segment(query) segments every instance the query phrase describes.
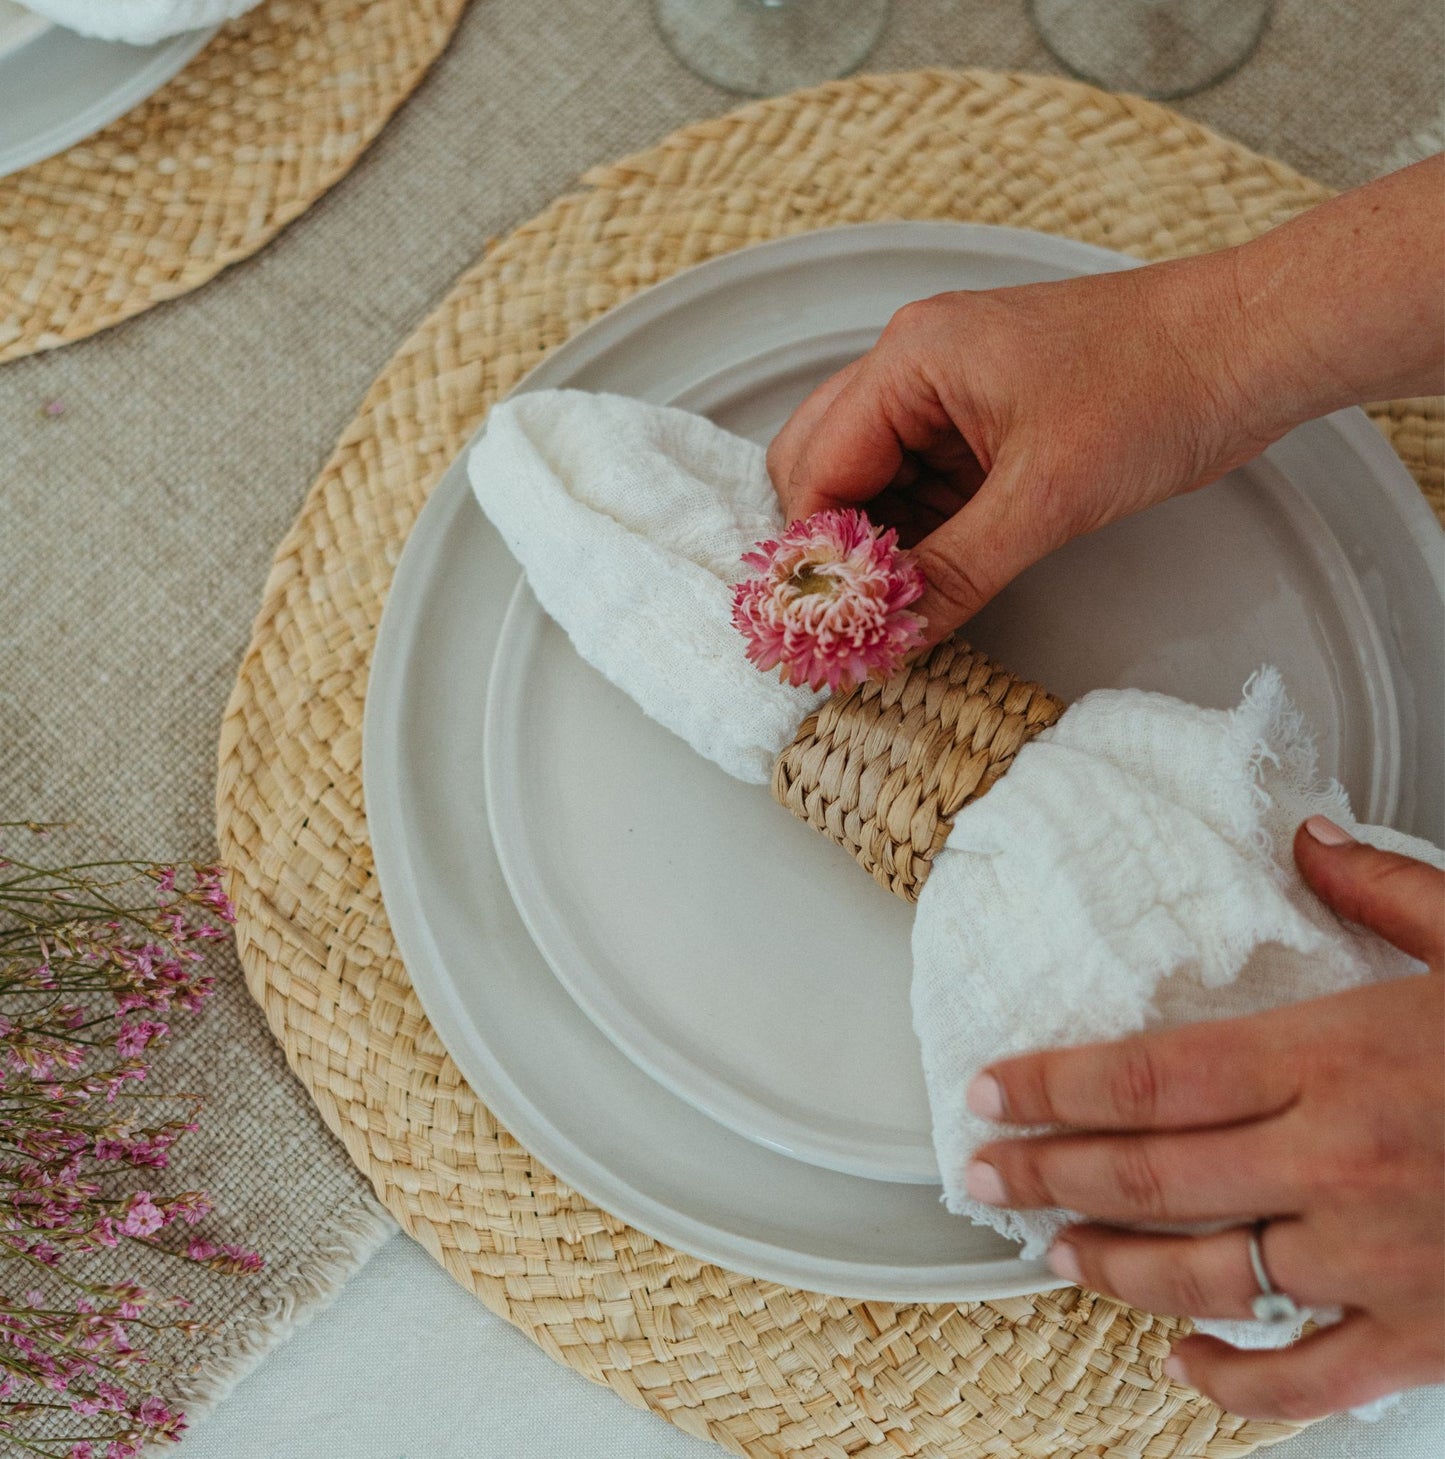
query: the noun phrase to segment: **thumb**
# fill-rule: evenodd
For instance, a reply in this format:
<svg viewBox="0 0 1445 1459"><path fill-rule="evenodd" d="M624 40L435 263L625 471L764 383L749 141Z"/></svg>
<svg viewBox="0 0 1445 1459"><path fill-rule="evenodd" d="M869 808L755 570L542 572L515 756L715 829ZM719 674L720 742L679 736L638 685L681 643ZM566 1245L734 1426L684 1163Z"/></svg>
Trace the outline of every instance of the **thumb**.
<svg viewBox="0 0 1445 1459"><path fill-rule="evenodd" d="M925 620L925 645L932 647L972 617L1021 572L1066 540L1066 535L1055 536L1037 513L1030 510L1030 495L1023 487L1023 471L1007 459L1000 459L977 492L957 513L913 548L913 554L925 575L927 587L913 609Z"/></svg>
<svg viewBox="0 0 1445 1459"><path fill-rule="evenodd" d="M1402 951L1440 971L1445 943L1445 874L1424 862L1359 843L1326 817L1316 815L1306 820L1296 832L1294 846L1295 859L1305 881L1338 916L1369 928Z"/></svg>

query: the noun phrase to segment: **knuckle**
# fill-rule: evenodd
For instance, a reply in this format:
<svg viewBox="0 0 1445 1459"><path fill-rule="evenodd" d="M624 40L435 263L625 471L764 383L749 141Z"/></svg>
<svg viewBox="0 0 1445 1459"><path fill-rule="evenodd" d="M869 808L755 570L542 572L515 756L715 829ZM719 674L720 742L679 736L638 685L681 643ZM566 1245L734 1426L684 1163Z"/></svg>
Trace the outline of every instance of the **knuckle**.
<svg viewBox="0 0 1445 1459"><path fill-rule="evenodd" d="M1260 1406L1271 1414L1287 1421L1305 1421L1327 1411L1330 1406L1313 1385L1294 1377L1276 1376L1264 1385L1260 1394Z"/></svg>
<svg viewBox="0 0 1445 1459"><path fill-rule="evenodd" d="M1204 1277L1195 1262L1187 1256L1170 1267L1162 1287L1170 1315L1204 1315L1218 1306L1220 1294Z"/></svg>
<svg viewBox="0 0 1445 1459"><path fill-rule="evenodd" d="M1159 1176L1154 1157L1147 1146L1139 1140L1125 1139L1116 1144L1111 1157L1111 1178L1121 1204L1129 1214L1149 1218L1161 1218L1168 1214L1164 1186Z"/></svg>
<svg viewBox="0 0 1445 1459"><path fill-rule="evenodd" d="M911 336L920 330L930 328L939 310L938 295L909 302L894 312L883 332L885 337Z"/></svg>
<svg viewBox="0 0 1445 1459"><path fill-rule="evenodd" d="M1372 847L1362 845L1349 849L1349 859L1343 863L1336 886L1337 910L1346 920L1363 923L1369 920L1372 909L1392 904L1414 902L1420 894L1422 871L1430 871L1420 863L1398 855L1379 851Z"/></svg>
<svg viewBox="0 0 1445 1459"><path fill-rule="evenodd" d="M1335 1199L1353 1199L1389 1193L1409 1184L1416 1163L1414 1145L1409 1131L1399 1128L1392 1111L1359 1111L1360 1126L1349 1140L1317 1153L1316 1158L1300 1170L1310 1187L1320 1193L1328 1193Z"/></svg>
<svg viewBox="0 0 1445 1459"><path fill-rule="evenodd" d="M928 583L935 595L943 601L952 617L961 622L976 612L987 600L987 595L966 567L953 556L933 549L919 550L916 554Z"/></svg>
<svg viewBox="0 0 1445 1459"><path fill-rule="evenodd" d="M1126 1124L1137 1127L1148 1126L1155 1121L1160 1105L1162 1074L1157 1057L1144 1039L1131 1039L1119 1045L1119 1056L1108 1075L1106 1093L1112 1113Z"/></svg>
<svg viewBox="0 0 1445 1459"><path fill-rule="evenodd" d="M1004 1086L1006 1111L1020 1123L1058 1123L1057 1105L1052 1091L1049 1059L1046 1055L1022 1058L993 1070Z"/></svg>
<svg viewBox="0 0 1445 1459"><path fill-rule="evenodd" d="M1052 1204L1048 1174L1048 1142L1022 1140L1000 1146L988 1157L998 1168L1011 1202L1025 1207L1042 1206Z"/></svg>

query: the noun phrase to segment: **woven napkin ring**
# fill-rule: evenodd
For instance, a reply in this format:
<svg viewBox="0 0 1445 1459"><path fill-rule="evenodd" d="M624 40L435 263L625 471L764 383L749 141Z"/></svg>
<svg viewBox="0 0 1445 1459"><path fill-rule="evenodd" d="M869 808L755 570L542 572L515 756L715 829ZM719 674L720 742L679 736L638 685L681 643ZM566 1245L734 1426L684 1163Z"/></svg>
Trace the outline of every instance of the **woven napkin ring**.
<svg viewBox="0 0 1445 1459"><path fill-rule="evenodd" d="M803 722L792 744L780 754L772 774L774 799L847 850L882 885L909 902L916 902L935 855L944 845L957 812L984 793L1003 775L1022 746L1062 715L1065 705L1038 685L1020 679L962 641L951 638L886 681L868 681L845 694L836 695Z"/></svg>

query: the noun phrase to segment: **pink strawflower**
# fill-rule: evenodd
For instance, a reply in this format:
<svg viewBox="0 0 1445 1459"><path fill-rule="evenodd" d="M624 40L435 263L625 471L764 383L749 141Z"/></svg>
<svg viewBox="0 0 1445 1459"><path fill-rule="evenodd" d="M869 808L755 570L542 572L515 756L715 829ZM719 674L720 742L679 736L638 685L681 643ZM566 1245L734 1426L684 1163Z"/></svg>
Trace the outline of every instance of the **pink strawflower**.
<svg viewBox="0 0 1445 1459"><path fill-rule="evenodd" d="M762 542L742 559L755 573L733 589L733 623L748 641L747 656L761 671L780 666L780 677L789 683L843 692L870 677L886 678L899 668L908 652L923 643L924 620L907 608L925 592L925 578L915 561L898 547L895 530L877 531L862 512L850 509L824 511L789 526L779 539Z"/></svg>

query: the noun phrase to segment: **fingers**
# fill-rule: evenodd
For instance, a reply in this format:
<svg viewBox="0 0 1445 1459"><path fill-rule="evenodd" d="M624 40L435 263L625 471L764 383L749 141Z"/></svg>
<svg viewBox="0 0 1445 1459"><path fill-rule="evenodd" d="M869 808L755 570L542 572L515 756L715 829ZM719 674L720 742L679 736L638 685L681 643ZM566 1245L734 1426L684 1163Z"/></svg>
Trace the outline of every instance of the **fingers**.
<svg viewBox="0 0 1445 1459"><path fill-rule="evenodd" d="M1051 1270L1079 1286L1109 1295L1153 1313L1210 1318L1247 1319L1253 1316L1252 1301L1260 1293L1248 1257L1248 1228L1240 1225L1206 1235L1145 1234L1092 1224L1072 1227L1063 1232L1047 1256ZM1336 1299L1313 1286L1317 1264L1309 1260L1302 1223L1292 1220L1272 1221L1266 1229L1267 1270L1299 1302L1328 1305Z"/></svg>
<svg viewBox="0 0 1445 1459"><path fill-rule="evenodd" d="M803 510L797 509L794 470L817 423L864 363L862 358L843 367L816 387L795 410L768 448L767 465L773 485L784 511L785 521L790 522L809 515L820 507ZM830 501L821 505L837 505Z"/></svg>
<svg viewBox="0 0 1445 1459"><path fill-rule="evenodd" d="M1390 1337L1365 1315L1355 1314L1284 1349L1241 1351L1213 1338L1196 1335L1177 1343L1165 1371L1190 1385L1228 1411L1247 1418L1302 1421L1365 1404L1413 1383L1430 1381L1430 1374L1409 1371Z"/></svg>
<svg viewBox="0 0 1445 1459"><path fill-rule="evenodd" d="M984 1204L1021 1209L1058 1208L1080 1211L1104 1221L1137 1224L1251 1219L1261 1214L1288 1214L1300 1209L1307 1195L1295 1147L1276 1123L1157 1135L1067 1135L997 1142L983 1146L964 1172L968 1195Z"/></svg>
<svg viewBox="0 0 1445 1459"><path fill-rule="evenodd" d="M983 1117L1019 1124L1048 1124L1087 1129L1128 1130L1200 1127L1266 1116L1286 1108L1299 1090L1295 1067L1276 1031L1251 1018L1202 1023L1119 1041L1028 1054L992 1065L975 1078L967 1093L968 1107Z"/></svg>
<svg viewBox="0 0 1445 1459"><path fill-rule="evenodd" d="M925 574L927 588L913 609L926 621L926 645L938 643L981 610L1011 580L1061 542L1046 533L1045 524L1020 505L1023 496L1013 486L1013 470L1008 462L1000 461L971 500L914 548L914 555Z"/></svg>
<svg viewBox="0 0 1445 1459"><path fill-rule="evenodd" d="M1369 927L1400 950L1439 969L1445 942L1445 874L1422 862L1374 848L1354 840L1326 817L1313 816L1297 830L1294 842L1295 859L1306 882L1341 918Z"/></svg>
<svg viewBox="0 0 1445 1459"><path fill-rule="evenodd" d="M805 518L820 510L865 503L895 480L909 450L918 448L952 425L935 401L927 425L916 418L919 401L900 402L874 357L867 355L821 385L788 422L769 450L768 468L788 520Z"/></svg>

